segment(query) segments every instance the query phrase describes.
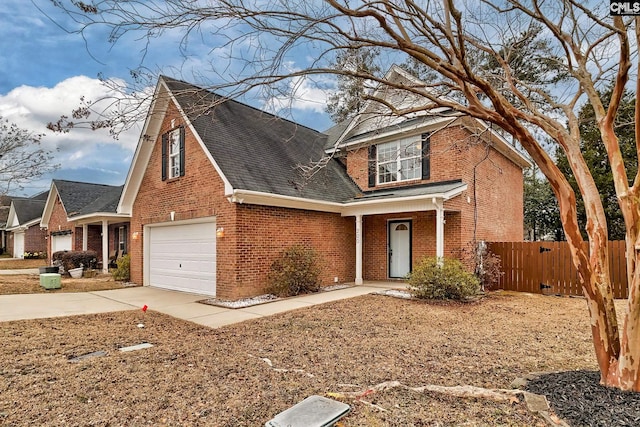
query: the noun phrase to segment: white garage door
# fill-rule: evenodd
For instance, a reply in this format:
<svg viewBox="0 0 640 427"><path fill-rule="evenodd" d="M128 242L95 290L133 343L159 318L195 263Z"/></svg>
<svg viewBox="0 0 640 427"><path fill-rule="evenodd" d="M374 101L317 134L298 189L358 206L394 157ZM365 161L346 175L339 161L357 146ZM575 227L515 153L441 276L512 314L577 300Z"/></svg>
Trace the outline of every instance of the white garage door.
<svg viewBox="0 0 640 427"><path fill-rule="evenodd" d="M67 234L63 235L52 235L52 254L58 251L71 250L72 248L72 234Z"/></svg>
<svg viewBox="0 0 640 427"><path fill-rule="evenodd" d="M21 260L24 256L25 244L25 233L23 232L15 232L14 235L14 241L13 256L16 258L21 258Z"/></svg>
<svg viewBox="0 0 640 427"><path fill-rule="evenodd" d="M149 252L148 256L149 264L149 285L158 287L215 296L216 290L216 227L215 222L154 227L149 227Z"/></svg>

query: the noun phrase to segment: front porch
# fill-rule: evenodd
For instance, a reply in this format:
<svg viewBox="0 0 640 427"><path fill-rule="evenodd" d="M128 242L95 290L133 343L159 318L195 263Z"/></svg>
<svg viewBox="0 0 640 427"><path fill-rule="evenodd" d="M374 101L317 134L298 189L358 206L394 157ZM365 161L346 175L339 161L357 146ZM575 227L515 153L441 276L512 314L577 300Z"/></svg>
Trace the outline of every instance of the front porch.
<svg viewBox="0 0 640 427"><path fill-rule="evenodd" d="M90 250L96 251L98 255L98 269L107 274L111 263L112 264L118 259L127 253L129 246L129 239L128 234L129 222L120 217L103 217L76 221L77 226L82 227L82 245L81 250L85 251Z"/></svg>
<svg viewBox="0 0 640 427"><path fill-rule="evenodd" d="M407 189L392 189L370 193L356 200L349 202L341 215L355 217L355 285L362 285L365 280L385 281L391 279L402 279L410 272L414 263L426 255L444 257L447 250L452 253L455 245L459 246L460 211L452 208L445 209L445 202L460 195L468 188L462 181ZM445 228L446 218L454 220ZM452 241L446 249L445 242L448 238ZM367 270L367 277L362 273ZM458 231L457 237L454 230Z"/></svg>

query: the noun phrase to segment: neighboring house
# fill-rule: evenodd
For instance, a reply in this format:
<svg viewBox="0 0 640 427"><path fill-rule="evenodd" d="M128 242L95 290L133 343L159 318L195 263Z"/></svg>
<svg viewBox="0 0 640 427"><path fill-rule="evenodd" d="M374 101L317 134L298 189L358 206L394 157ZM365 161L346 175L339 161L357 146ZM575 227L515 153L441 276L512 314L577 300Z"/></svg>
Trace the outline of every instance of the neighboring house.
<svg viewBox="0 0 640 427"><path fill-rule="evenodd" d="M7 252L8 236L9 233L6 230L6 223L11 203L11 196L6 195L2 195L0 198L0 255Z"/></svg>
<svg viewBox="0 0 640 427"><path fill-rule="evenodd" d="M12 198L5 229L9 233L7 241L8 248L6 249L16 258L23 258L26 252L39 254L47 251L46 233L40 227L40 223L47 193L45 192L29 198L22 198L16 197Z"/></svg>
<svg viewBox="0 0 640 427"><path fill-rule="evenodd" d="M105 272L109 263L109 259L115 256L120 256L128 252L129 242L128 234L129 220L127 215L116 214L116 209L123 187L53 179L40 224L47 231L49 260L54 252L66 250L93 250L97 252L99 264Z"/></svg>
<svg viewBox="0 0 640 427"><path fill-rule="evenodd" d="M317 250L323 262L323 283L403 279L420 258L430 255L461 257L480 240L522 240L523 218L523 168L530 165L507 141L482 122L442 109L433 109L434 115L423 114L400 118L382 117L373 104L351 122L322 133L177 80L161 76L120 200L117 213L131 217L131 280L136 283L193 292L231 299L264 293L270 266L284 249L298 243ZM387 77L415 85L417 81L395 66ZM325 157L324 165L309 177L303 176L301 168ZM377 93L394 101L398 94L382 89ZM423 97L403 98L397 102L424 102Z"/></svg>

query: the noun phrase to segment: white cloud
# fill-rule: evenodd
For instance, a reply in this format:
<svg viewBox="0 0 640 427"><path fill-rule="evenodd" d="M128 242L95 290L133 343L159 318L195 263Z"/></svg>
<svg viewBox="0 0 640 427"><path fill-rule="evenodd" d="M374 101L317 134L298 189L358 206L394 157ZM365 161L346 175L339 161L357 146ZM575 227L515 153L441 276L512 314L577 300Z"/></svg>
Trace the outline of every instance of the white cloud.
<svg viewBox="0 0 640 427"><path fill-rule="evenodd" d="M61 164L61 170L55 174L64 176L64 170L83 168L88 169L109 170L120 176L120 185L124 182L131 158L138 140L142 123L139 123L131 129L121 133L117 139L113 138L106 129L95 130L76 128L67 133L55 133L45 128L47 123L57 121L61 115L70 116L71 111L79 106L81 97L87 100L100 100L116 94L99 80L83 76L75 76L62 81L52 87L37 87L24 85L13 89L5 95L0 94L0 116L12 123L36 133L45 135L42 140L42 147L53 152L54 156L53 163ZM84 180L97 183L96 177L88 174ZM124 103L136 101L124 99ZM117 94L121 100L122 95Z"/></svg>
<svg viewBox="0 0 640 427"><path fill-rule="evenodd" d="M46 123L55 122L63 115L70 116L71 112L80 105L81 98L90 101L98 100L120 95L105 86L100 80L82 76L75 76L56 84L53 88L26 86L17 87L5 95L0 95L0 115L21 127L37 133L45 133L43 144L49 148L55 148L67 153L75 151L79 147L99 143L117 145L126 152L132 152L135 148L140 131L139 127L123 133L117 140L112 137L107 130L101 130L93 131L89 129L77 128L68 133L54 133L46 129Z"/></svg>
<svg viewBox="0 0 640 427"><path fill-rule="evenodd" d="M308 76L299 76L291 79L288 84L285 94L281 94L270 97L265 103L265 108L269 111L276 113L280 113L289 109L303 111L311 111L324 114L329 93L324 87L326 87L326 81L318 81L318 76L313 80Z"/></svg>

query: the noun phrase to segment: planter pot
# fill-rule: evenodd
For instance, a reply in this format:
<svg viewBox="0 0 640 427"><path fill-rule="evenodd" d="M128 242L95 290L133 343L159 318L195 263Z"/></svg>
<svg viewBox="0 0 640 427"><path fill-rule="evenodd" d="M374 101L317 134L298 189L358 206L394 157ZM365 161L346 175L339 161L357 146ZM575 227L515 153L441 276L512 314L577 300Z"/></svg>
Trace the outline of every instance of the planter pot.
<svg viewBox="0 0 640 427"><path fill-rule="evenodd" d="M68 270L68 271L72 278L80 278L82 277L83 269L82 267L78 267L80 268L76 268Z"/></svg>
<svg viewBox="0 0 640 427"><path fill-rule="evenodd" d="M39 267L39 272L40 274L55 273L59 273L59 267L55 266L49 266L45 267Z"/></svg>

